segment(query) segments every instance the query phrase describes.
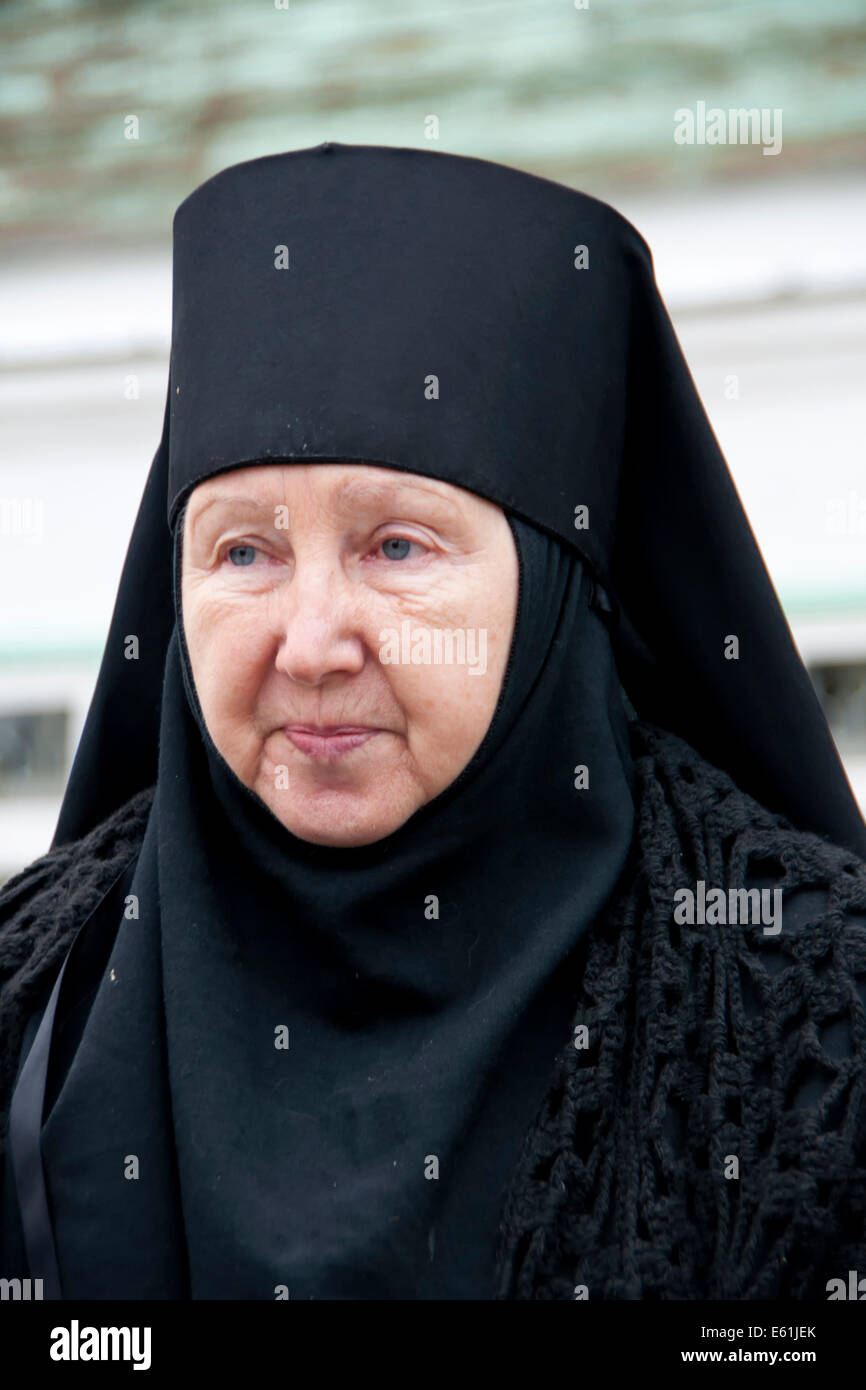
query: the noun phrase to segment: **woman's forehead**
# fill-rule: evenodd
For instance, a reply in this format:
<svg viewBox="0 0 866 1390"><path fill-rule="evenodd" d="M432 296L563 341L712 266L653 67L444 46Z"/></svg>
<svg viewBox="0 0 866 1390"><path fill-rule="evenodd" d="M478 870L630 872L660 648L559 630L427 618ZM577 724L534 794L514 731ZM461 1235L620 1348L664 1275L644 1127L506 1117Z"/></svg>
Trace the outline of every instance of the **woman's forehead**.
<svg viewBox="0 0 866 1390"><path fill-rule="evenodd" d="M451 483L387 466L355 463L328 463L280 464L269 463L239 466L202 481L193 490L189 498L189 513L195 514L218 502L268 510L284 500L302 506L306 498L351 513L376 506L414 503L442 511L465 510L468 505L487 502L476 493Z"/></svg>

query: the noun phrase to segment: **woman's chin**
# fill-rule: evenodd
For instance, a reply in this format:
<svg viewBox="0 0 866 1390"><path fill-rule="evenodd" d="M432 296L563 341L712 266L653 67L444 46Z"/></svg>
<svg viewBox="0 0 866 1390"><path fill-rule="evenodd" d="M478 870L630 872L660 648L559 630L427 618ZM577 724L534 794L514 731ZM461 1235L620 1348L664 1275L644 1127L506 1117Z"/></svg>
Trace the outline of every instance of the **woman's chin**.
<svg viewBox="0 0 866 1390"><path fill-rule="evenodd" d="M398 811L393 794L380 787L368 789L331 788L305 792L295 786L289 805L287 791L281 793L270 786L260 794L274 815L291 834L308 843L339 848L352 848L374 843L391 834L403 824L417 807L411 806L403 812Z"/></svg>

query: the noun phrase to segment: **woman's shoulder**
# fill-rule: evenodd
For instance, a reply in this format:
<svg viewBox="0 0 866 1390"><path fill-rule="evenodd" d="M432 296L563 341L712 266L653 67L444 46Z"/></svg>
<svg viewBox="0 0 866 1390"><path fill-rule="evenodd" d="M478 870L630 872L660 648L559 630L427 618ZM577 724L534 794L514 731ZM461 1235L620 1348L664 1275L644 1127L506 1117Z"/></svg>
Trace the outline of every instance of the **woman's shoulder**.
<svg viewBox="0 0 866 1390"><path fill-rule="evenodd" d="M681 738L651 724L631 721L630 736L635 767L636 833L628 871L605 916L586 938L577 976L573 1036L558 1054L552 1086L526 1140L503 1218L500 1281L502 1296L571 1298L576 1283L605 1298L824 1298L830 1281L866 1265L866 1089L866 863L848 850L801 830L759 804Z"/></svg>
<svg viewBox="0 0 866 1390"><path fill-rule="evenodd" d="M789 887L836 883L844 898L849 891L856 902L866 904L862 896L866 878L866 861L854 851L810 831L797 829L786 816L772 811L740 787L728 773L711 763L678 735L644 720L630 720L629 731L636 776L635 795L640 839L653 853L681 854L696 869L702 866L733 879L784 880Z"/></svg>
<svg viewBox="0 0 866 1390"><path fill-rule="evenodd" d="M765 1245L762 1260L752 1260L719 1229L713 1238L714 1297L776 1297L782 1289L798 1297L826 1297L824 1286L866 1258L862 1205L866 1188L866 1094L862 1085L866 1056L866 862L847 848L795 827L783 816L769 811L675 735L646 726L633 731L640 791L642 873L633 904L642 942L640 997L655 1002L646 1008L644 1043L652 1066L668 1056L671 1094L688 1098L694 1129L741 1166L742 1183L721 1183L725 1189L739 1189L739 1201ZM694 1164L695 1182L700 1183L701 1162ZM747 1187L759 1169L763 1180Z"/></svg>
<svg viewBox="0 0 866 1390"><path fill-rule="evenodd" d="M49 850L0 886L0 998L12 978L29 971L36 958L47 967L76 926L99 901L116 876L137 853L142 840L154 794L154 786L141 790L84 836Z"/></svg>
<svg viewBox="0 0 866 1390"><path fill-rule="evenodd" d="M140 850L154 794L153 786L140 791L83 837L52 849L5 882L0 890L0 1115L0 1161L3 1153L3 1129L9 1091L14 1079L27 1020L43 1001L78 927Z"/></svg>
<svg viewBox="0 0 866 1390"><path fill-rule="evenodd" d="M651 938L664 958L672 946L700 975L709 956L730 972L767 972L784 977L783 995L795 973L800 991L829 1012L833 1003L841 1010L857 994L866 1009L866 861L847 848L811 832L795 828L785 816L768 810L681 738L653 725L634 723L631 734L636 771L637 834L632 873L620 901L629 919L641 922L641 936ZM824 966L829 957L834 964L829 980ZM684 950L685 943L702 943L698 950Z"/></svg>

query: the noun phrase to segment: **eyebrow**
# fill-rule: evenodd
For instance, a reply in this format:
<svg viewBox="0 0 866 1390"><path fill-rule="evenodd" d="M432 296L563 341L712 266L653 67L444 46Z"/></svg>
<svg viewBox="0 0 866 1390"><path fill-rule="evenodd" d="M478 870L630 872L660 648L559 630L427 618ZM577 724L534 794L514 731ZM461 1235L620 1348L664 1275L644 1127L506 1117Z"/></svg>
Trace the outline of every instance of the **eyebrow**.
<svg viewBox="0 0 866 1390"><path fill-rule="evenodd" d="M401 482L379 481L349 477L336 486L332 499L336 505L349 509L360 509L389 502L396 504L407 501L418 501L420 493L426 503L442 507L451 512L455 510L455 502L433 489ZM258 499L239 495L226 495L211 499L191 518L191 528L195 528L209 510L218 505L231 506L272 520L275 508L279 503L265 503Z"/></svg>
<svg viewBox="0 0 866 1390"><path fill-rule="evenodd" d="M272 506L261 501L262 500L242 496L228 495L213 498L206 502L193 517L194 523L203 517L206 512L217 505L229 505L266 514L271 514L273 510Z"/></svg>

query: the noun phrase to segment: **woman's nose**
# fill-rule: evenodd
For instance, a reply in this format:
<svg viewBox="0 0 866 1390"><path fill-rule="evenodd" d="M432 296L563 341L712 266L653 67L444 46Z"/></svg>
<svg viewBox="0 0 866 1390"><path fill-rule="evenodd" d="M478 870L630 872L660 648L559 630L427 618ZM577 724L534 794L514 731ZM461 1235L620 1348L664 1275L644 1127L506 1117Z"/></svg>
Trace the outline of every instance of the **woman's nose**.
<svg viewBox="0 0 866 1390"><path fill-rule="evenodd" d="M365 659L365 648L359 621L359 596L344 573L338 561L319 555L296 560L290 578L274 592L274 626L278 642L276 667L298 683L316 685L334 673L354 674L362 669Z"/></svg>

